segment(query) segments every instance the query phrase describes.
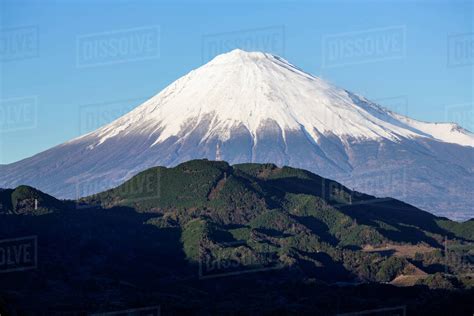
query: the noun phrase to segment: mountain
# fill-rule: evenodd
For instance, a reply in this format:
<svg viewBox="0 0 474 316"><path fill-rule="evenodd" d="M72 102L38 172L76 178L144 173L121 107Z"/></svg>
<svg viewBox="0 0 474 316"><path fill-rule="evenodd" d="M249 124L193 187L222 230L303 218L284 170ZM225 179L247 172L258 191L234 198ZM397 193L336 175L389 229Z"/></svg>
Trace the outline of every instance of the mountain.
<svg viewBox="0 0 474 316"><path fill-rule="evenodd" d="M376 245L392 242L420 243L424 242L436 246L443 246L443 236L474 241L473 227L474 219L461 223L448 220L392 198L379 198L349 189L336 181L324 178L305 170L285 166L281 168L273 164L264 164L250 163L231 165L224 161L193 160L180 164L174 168L156 167L145 170L115 188L83 198L78 199L76 203L108 209L119 206L131 208L140 213L160 214L165 217L176 216L175 220L180 223L179 216L187 219L203 217L220 225L242 225L261 221L259 216L268 221L266 229L277 229L280 225L271 225L282 217L278 214L287 213L284 225L289 225L300 217L317 217L321 223L314 231L321 235L321 228L325 227L329 235L336 238L332 241L340 245L362 246L367 244ZM423 233L415 236L408 232L414 228ZM364 229L371 230L362 233Z"/></svg>
<svg viewBox="0 0 474 316"><path fill-rule="evenodd" d="M264 53L235 50L220 56L172 83L158 94L119 119L97 130L28 158L12 164L0 166L0 187L14 187L21 184L31 185L60 198L73 198L93 194L120 184L139 172L156 165L173 166L191 159L204 158L227 161L231 163L266 162L303 168L336 180L351 188L380 197L392 196L436 214L464 220L473 216L472 205L474 182L474 135L454 124L420 122L387 110L363 97L332 85L299 69L282 58Z"/></svg>
<svg viewBox="0 0 474 316"><path fill-rule="evenodd" d="M60 201L49 195L29 186L23 185L13 189L0 189L0 214L20 214L29 215L33 214L38 215L60 210L68 207L64 202Z"/></svg>
<svg viewBox="0 0 474 316"><path fill-rule="evenodd" d="M457 315L472 315L472 298L474 294L474 281L472 277L473 249L472 221L458 223L436 216L394 199L381 199L351 190L334 181L326 179L305 170L252 163L232 165L222 161L192 160L172 168L158 167L145 170L117 187L73 202L52 200L44 205L63 203L56 211L41 214L23 213L0 214L0 240L20 234L37 236L38 269L0 275L0 305L3 300L20 315L82 315L147 306L161 306L164 314L222 315L275 314L307 314L330 315L405 304L409 314L439 315L449 311ZM40 192L23 186L16 203L25 204ZM448 253L444 250L446 237L449 242Z"/></svg>

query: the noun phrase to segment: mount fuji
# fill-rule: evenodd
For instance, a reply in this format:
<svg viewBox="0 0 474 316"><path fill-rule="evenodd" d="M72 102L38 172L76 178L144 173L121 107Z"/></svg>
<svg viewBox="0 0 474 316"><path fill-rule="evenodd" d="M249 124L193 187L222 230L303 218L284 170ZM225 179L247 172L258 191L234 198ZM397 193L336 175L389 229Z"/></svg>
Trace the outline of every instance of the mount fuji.
<svg viewBox="0 0 474 316"><path fill-rule="evenodd" d="M139 172L153 166L173 166L191 159L202 158L227 161L232 164L246 162L267 162L307 169L324 177L334 179L353 189L380 197L394 197L436 214L461 220L473 217L474 159L474 134L453 123L426 123L392 112L363 97L332 85L319 78L307 73L279 57L264 53L235 50L216 57L208 63L180 78L159 93L124 116L92 132L15 163L0 166L0 187L14 187L21 184L27 184L61 198L75 198L95 193L118 185Z"/></svg>

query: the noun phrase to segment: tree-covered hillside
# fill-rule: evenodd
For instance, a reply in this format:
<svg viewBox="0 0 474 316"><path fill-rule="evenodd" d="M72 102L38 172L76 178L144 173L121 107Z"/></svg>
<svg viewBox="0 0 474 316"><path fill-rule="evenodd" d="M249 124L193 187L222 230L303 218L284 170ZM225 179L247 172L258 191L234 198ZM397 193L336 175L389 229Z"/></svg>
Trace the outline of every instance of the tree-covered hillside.
<svg viewBox="0 0 474 316"><path fill-rule="evenodd" d="M303 170L266 164L243 164L231 166L225 162L193 160L171 168L157 167L146 170L116 188L75 201L61 201L27 186L0 191L1 214L0 237L36 235L38 240L38 264L36 269L15 274L0 275L0 294L13 305L28 302L29 308L57 307L58 297L72 306L82 306L89 311L158 302L174 310L180 310L188 304L197 308L219 289L226 293L238 292L250 285L263 291L253 295L265 300L265 293L273 297L280 286L309 288L304 300L321 300L320 288L337 298L337 292L365 286L374 287L379 283L381 293L397 286L394 302L403 302L403 289L397 287L414 286L419 295L441 295L462 301L473 292L472 265L474 236L472 222L456 223L390 198L378 198L350 190L342 185ZM327 307L324 311L330 314L345 311L362 304L364 308L383 305L383 301L374 297L370 300L360 299L359 303L345 302L338 310ZM247 296L241 309L246 310L256 301ZM424 304L414 299L408 300L414 309ZM300 299L294 310L308 311ZM232 305L224 300L218 303L224 309ZM265 306L271 312L272 303ZM111 296L105 299L101 295Z"/></svg>

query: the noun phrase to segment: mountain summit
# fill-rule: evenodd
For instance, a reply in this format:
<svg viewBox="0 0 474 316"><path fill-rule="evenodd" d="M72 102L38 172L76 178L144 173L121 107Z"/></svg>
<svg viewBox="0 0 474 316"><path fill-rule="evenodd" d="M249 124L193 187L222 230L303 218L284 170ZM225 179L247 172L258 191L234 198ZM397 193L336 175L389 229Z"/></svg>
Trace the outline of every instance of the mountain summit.
<svg viewBox="0 0 474 316"><path fill-rule="evenodd" d="M474 134L455 128L454 124L433 124L418 122L390 112L364 98L334 86L297 68L282 58L261 52L247 52L237 49L225 54L219 55L207 64L179 79L161 92L122 118L95 133L98 138L96 145L104 143L107 139L126 134L142 134L155 138L154 146L172 137L181 137L203 127L208 130L200 142L213 138L223 141L230 140L234 131L243 131L249 133L254 144L258 143L258 136L261 130L270 127L278 130L279 137L285 139L295 133L304 133L311 142L317 142L320 137L327 134L362 139L385 139L396 141L403 137L407 138L424 137L474 147Z"/></svg>
<svg viewBox="0 0 474 316"><path fill-rule="evenodd" d="M392 196L433 212L456 218L472 217L472 206L474 135L454 124L420 122L387 110L363 97L332 85L319 78L305 72L279 57L265 53L234 50L216 57L208 63L177 80L159 93L127 114L104 127L27 159L0 168L0 187L28 184L59 197L76 197L92 194L117 185L139 172L155 165L173 166L190 159L203 158L228 161L232 163L253 162L269 162L308 169L323 176L335 179L352 188L378 196Z"/></svg>

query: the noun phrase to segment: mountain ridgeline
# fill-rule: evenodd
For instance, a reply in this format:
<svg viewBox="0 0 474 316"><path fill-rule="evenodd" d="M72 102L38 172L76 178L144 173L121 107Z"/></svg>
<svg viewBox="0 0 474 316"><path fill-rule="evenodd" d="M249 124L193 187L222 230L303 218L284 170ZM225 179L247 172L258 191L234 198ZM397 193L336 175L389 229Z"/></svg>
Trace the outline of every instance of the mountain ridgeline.
<svg viewBox="0 0 474 316"><path fill-rule="evenodd" d="M393 291L393 303L407 302L405 291L414 291L408 305L416 310L422 306L428 312L433 311L416 297L430 295L436 298L456 301L458 310L465 312L464 300L472 298L474 282L472 278L474 230L474 220L459 223L434 215L392 198L378 198L351 190L334 181L326 179L305 170L266 164L251 163L232 165L222 161L193 160L171 168L155 167L139 173L118 187L74 201L61 201L27 186L0 191L1 214L0 237L7 238L15 231L38 236L39 269L24 273L13 282L0 282L0 297L13 304L25 304L32 309L55 305L59 301L91 310L106 310L113 301L116 307L158 302L173 311L183 311L184 306L200 309L211 301L221 313L230 307L229 302L215 298L216 293L233 293L239 296L240 308L248 313L251 304L262 304L270 312L288 305L261 302L268 295L282 295L273 291L279 287L305 289L306 293L297 298L296 311L313 311L317 308L306 300L333 300L320 294L350 291L352 287L368 286L380 292L371 299L354 296L339 307L316 307L327 314L350 311L349 306L376 307L384 303L381 294ZM112 296L105 304L97 299L104 292ZM40 299L33 294L39 290L44 294ZM24 287L29 281L34 285L28 290ZM352 286L341 288L340 283Z"/></svg>
<svg viewBox="0 0 474 316"><path fill-rule="evenodd" d="M49 195L29 186L23 185L13 189L0 189L0 214L15 214L19 215L24 214L32 214L39 215L70 208L71 202L68 203L60 201Z"/></svg>
<svg viewBox="0 0 474 316"><path fill-rule="evenodd" d="M474 134L453 123L431 123L415 120L406 116L406 99L390 98L376 102L337 86L304 71L280 57L265 53L235 50L215 57L212 61L176 80L160 92L117 119L93 131L20 161L0 166L0 187L13 188L21 184L29 185L60 198L75 199L116 187L140 172L155 166L174 167L181 163L194 159L225 160L232 164L249 163L271 163L305 169L327 178L333 179L355 190L377 196L389 196L441 216L464 221L472 216L472 200L474 184ZM392 110L383 107L384 103L397 103ZM97 107L97 115L103 110Z"/></svg>

